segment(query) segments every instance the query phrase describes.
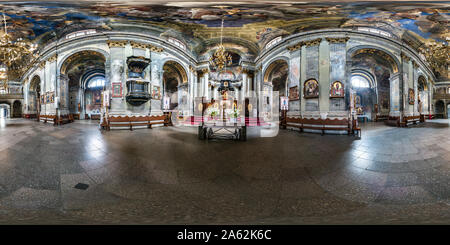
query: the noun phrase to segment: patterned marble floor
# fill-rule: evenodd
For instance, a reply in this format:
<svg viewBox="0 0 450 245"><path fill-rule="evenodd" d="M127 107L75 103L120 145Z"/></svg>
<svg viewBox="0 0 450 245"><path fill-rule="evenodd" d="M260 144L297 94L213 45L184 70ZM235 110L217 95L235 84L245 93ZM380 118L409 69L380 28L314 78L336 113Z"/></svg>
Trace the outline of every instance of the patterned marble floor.
<svg viewBox="0 0 450 245"><path fill-rule="evenodd" d="M246 142L222 141L198 141L194 128L179 128L171 127L150 129L102 131L94 124L87 121L80 121L58 127L24 119L0 120L0 224L271 224L450 224L450 120L432 120L420 125L407 128L386 127L381 123L369 123L363 126L363 134L360 140L350 136L312 134L283 130L275 137L251 138ZM79 183L89 184L85 191L73 187Z"/></svg>

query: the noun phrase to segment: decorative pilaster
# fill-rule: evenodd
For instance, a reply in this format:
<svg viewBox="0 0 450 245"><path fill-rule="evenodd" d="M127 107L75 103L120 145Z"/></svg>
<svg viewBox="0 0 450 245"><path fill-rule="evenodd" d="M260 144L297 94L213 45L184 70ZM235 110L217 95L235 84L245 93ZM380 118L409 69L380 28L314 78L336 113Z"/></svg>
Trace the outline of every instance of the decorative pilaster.
<svg viewBox="0 0 450 245"><path fill-rule="evenodd" d="M347 76L350 76L351 71L348 70L346 59L346 43L349 39L349 37L340 37L336 38L326 38L329 44L330 74L328 87L322 92L327 92L329 98L331 86L333 82L338 81L343 84L345 89L350 86L346 80ZM347 107L346 106L345 98L330 98L329 105L329 111L345 111Z"/></svg>

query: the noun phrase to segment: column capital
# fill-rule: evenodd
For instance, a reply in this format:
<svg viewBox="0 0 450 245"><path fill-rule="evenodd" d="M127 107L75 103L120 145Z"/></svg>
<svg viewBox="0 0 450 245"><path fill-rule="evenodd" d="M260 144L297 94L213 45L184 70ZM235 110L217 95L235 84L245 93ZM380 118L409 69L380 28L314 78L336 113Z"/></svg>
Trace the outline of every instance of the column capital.
<svg viewBox="0 0 450 245"><path fill-rule="evenodd" d="M407 62L408 62L412 59L403 52L401 52L401 55L400 55L402 59L403 60Z"/></svg>
<svg viewBox="0 0 450 245"><path fill-rule="evenodd" d="M119 41L108 40L107 43L107 44L109 48L114 47L125 47L128 42L129 41L123 41L125 40Z"/></svg>
<svg viewBox="0 0 450 245"><path fill-rule="evenodd" d="M302 44L307 47L309 47L319 45L322 40L322 38L316 38L318 39L314 39L306 41L302 41Z"/></svg>
<svg viewBox="0 0 450 245"><path fill-rule="evenodd" d="M347 37L326 37L325 39L330 43L345 43L351 38Z"/></svg>

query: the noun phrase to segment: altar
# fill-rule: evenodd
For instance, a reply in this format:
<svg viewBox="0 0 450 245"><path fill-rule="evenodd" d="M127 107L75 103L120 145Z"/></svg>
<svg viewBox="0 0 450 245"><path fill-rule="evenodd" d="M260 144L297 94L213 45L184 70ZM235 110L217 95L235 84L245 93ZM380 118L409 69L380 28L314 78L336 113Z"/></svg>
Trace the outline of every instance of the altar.
<svg viewBox="0 0 450 245"><path fill-rule="evenodd" d="M359 121L361 121L365 123L366 122L371 121L371 119L370 115L366 114L361 114L357 115L358 122Z"/></svg>

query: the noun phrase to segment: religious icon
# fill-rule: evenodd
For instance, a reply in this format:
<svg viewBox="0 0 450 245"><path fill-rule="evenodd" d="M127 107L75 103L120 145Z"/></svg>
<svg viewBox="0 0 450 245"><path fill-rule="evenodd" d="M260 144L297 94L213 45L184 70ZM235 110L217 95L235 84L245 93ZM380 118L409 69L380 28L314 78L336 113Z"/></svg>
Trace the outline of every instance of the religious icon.
<svg viewBox="0 0 450 245"><path fill-rule="evenodd" d="M415 97L414 93L414 89L410 88L409 89L408 93L409 97L409 104L412 105L414 104Z"/></svg>
<svg viewBox="0 0 450 245"><path fill-rule="evenodd" d="M282 110L286 110L287 112L288 108L288 101L289 101L288 97L283 97L285 96L281 97L280 98L280 109Z"/></svg>
<svg viewBox="0 0 450 245"><path fill-rule="evenodd" d="M359 115L363 114L363 108L362 107L358 107L357 110L357 114Z"/></svg>
<svg viewBox="0 0 450 245"><path fill-rule="evenodd" d="M170 108L170 97L166 96L164 98L163 108L166 110L169 110ZM202 105L203 106L200 102L199 105L199 111L203 110L202 109Z"/></svg>
<svg viewBox="0 0 450 245"><path fill-rule="evenodd" d="M374 104L374 113L378 113L378 104Z"/></svg>
<svg viewBox="0 0 450 245"><path fill-rule="evenodd" d="M293 101L294 100L299 100L299 97L298 86L294 86L294 87L289 88L289 100Z"/></svg>
<svg viewBox="0 0 450 245"><path fill-rule="evenodd" d="M330 97L335 98L343 98L344 96L344 89L343 85L340 81L336 81L334 82L333 83L331 87L330 96Z"/></svg>
<svg viewBox="0 0 450 245"><path fill-rule="evenodd" d="M358 95L356 95L355 98L355 105L360 105L361 103L361 97Z"/></svg>
<svg viewBox="0 0 450 245"><path fill-rule="evenodd" d="M228 98L228 91L223 91L222 94L223 100L227 100Z"/></svg>
<svg viewBox="0 0 450 245"><path fill-rule="evenodd" d="M113 83L112 86L112 97L122 97L122 84L120 83Z"/></svg>
<svg viewBox="0 0 450 245"><path fill-rule="evenodd" d="M94 91L93 98L93 104L97 104L101 105L101 91Z"/></svg>
<svg viewBox="0 0 450 245"><path fill-rule="evenodd" d="M317 80L313 79L308 79L304 84L304 98L318 98L319 96L319 85Z"/></svg>
<svg viewBox="0 0 450 245"><path fill-rule="evenodd" d="M152 99L156 100L160 100L160 87L155 85L152 85Z"/></svg>

